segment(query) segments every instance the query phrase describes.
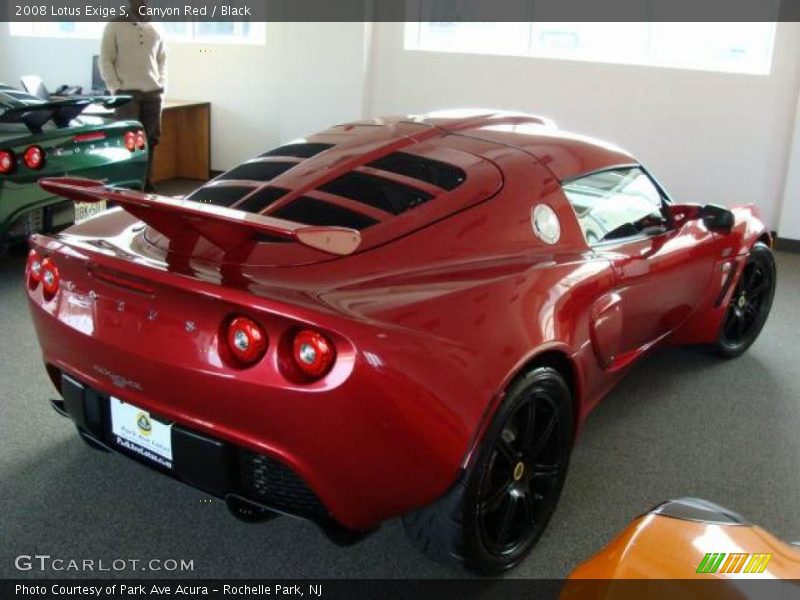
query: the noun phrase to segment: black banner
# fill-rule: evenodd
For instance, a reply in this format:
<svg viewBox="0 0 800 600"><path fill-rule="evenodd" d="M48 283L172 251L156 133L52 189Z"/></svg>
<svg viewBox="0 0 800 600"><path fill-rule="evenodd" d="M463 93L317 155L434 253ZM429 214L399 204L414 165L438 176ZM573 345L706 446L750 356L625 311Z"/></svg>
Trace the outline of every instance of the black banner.
<svg viewBox="0 0 800 600"><path fill-rule="evenodd" d="M465 600L477 599L528 600L649 600L792 600L800 598L800 580L789 581L746 579L697 579L688 580L524 580L520 579L382 580L103 580L0 580L0 596L3 600L20 599L85 600L150 599L170 597L187 598L206 598L212 600L249 598L324 600Z"/></svg>
<svg viewBox="0 0 800 600"><path fill-rule="evenodd" d="M462 22L639 21L800 21L800 0L149 0L141 10L141 16L153 21L205 21L340 22L383 21ZM13 22L42 21L104 21L131 18L131 6L127 0L0 0L0 20Z"/></svg>

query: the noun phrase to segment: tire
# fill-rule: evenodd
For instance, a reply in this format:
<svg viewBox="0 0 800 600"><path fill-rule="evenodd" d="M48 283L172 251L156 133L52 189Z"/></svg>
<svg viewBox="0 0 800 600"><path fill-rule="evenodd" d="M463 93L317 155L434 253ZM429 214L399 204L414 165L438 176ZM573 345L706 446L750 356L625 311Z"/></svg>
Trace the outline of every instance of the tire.
<svg viewBox="0 0 800 600"><path fill-rule="evenodd" d="M504 400L488 429L471 465L445 495L432 504L402 518L409 539L424 552L438 562L457 564L481 574L497 574L515 567L532 551L545 529L557 505L566 476L573 436L572 399L568 386L558 371L548 367L539 367L516 380L508 389Z"/></svg>
<svg viewBox="0 0 800 600"><path fill-rule="evenodd" d="M760 334L768 318L774 297L776 281L776 268L773 254L767 245L760 242L754 245L750 252L745 266L729 302L726 314L722 322L715 347L717 354L725 358L732 358L740 356L750 347Z"/></svg>

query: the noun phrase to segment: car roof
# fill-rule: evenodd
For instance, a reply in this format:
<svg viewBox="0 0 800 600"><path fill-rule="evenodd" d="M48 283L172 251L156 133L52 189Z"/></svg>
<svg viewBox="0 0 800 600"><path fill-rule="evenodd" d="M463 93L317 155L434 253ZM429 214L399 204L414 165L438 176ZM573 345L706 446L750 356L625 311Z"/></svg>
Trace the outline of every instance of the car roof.
<svg viewBox="0 0 800 600"><path fill-rule="evenodd" d="M502 165L510 160L528 160L531 155L561 181L586 173L636 162L630 154L608 143L559 130L555 123L545 118L521 113L481 110L461 110L368 119L337 125L324 131L268 151L222 174L195 192L190 199L215 203L220 202L250 212L268 214L279 212L295 201L308 196L380 219L387 209L353 193L353 187L364 187L376 182L396 184L394 192L410 192L409 205L390 211L396 215L439 196L485 199L502 187ZM425 198L414 204L414 192ZM509 152L510 147L521 152Z"/></svg>
<svg viewBox="0 0 800 600"><path fill-rule="evenodd" d="M419 116L415 120L434 125L456 134L470 136L514 147L534 156L561 181L572 179L584 174L617 166L638 163L633 156L618 146L592 137L560 130L554 121L545 117L518 112L503 111L487 109L463 109L434 112Z"/></svg>

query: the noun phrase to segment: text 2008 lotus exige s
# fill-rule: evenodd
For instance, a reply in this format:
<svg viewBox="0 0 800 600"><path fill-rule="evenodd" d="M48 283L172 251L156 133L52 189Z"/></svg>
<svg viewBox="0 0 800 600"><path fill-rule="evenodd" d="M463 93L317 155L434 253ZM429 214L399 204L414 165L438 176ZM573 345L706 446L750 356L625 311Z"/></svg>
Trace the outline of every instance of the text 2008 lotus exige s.
<svg viewBox="0 0 800 600"><path fill-rule="evenodd" d="M238 517L256 520L281 512L315 520L337 541L353 541L387 519L401 515L411 539L436 557L454 560L486 573L516 566L539 539L559 499L576 430L631 363L659 344L710 344L726 358L743 353L759 334L770 310L776 278L770 238L754 207L724 208L674 203L643 166L618 148L560 131L545 119L517 114L477 112L363 121L339 126L241 164L181 200L111 188L83 179L48 179L41 186L78 202L111 201L119 207L53 237L34 235L26 275L31 309L48 372L64 399L53 402L92 446L113 449L225 500Z"/></svg>

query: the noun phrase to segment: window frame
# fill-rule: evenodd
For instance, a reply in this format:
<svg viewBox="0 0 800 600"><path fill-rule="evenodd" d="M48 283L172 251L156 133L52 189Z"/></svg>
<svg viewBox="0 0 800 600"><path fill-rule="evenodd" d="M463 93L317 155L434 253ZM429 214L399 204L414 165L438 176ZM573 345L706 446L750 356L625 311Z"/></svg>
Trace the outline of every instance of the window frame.
<svg viewBox="0 0 800 600"><path fill-rule="evenodd" d="M644 165L640 163L625 163L590 171L564 179L560 181L561 191L567 204L575 217L578 228L585 242L591 250L600 247L617 246L653 239L673 233L676 229L676 223L668 207L674 202L663 187ZM642 233L630 236L608 240L602 240L592 243L587 240L578 215L564 187L570 184L592 176L610 172L625 171L631 171L636 169L642 172L654 187L660 198L660 211L665 220L667 227L665 231L657 233Z"/></svg>

